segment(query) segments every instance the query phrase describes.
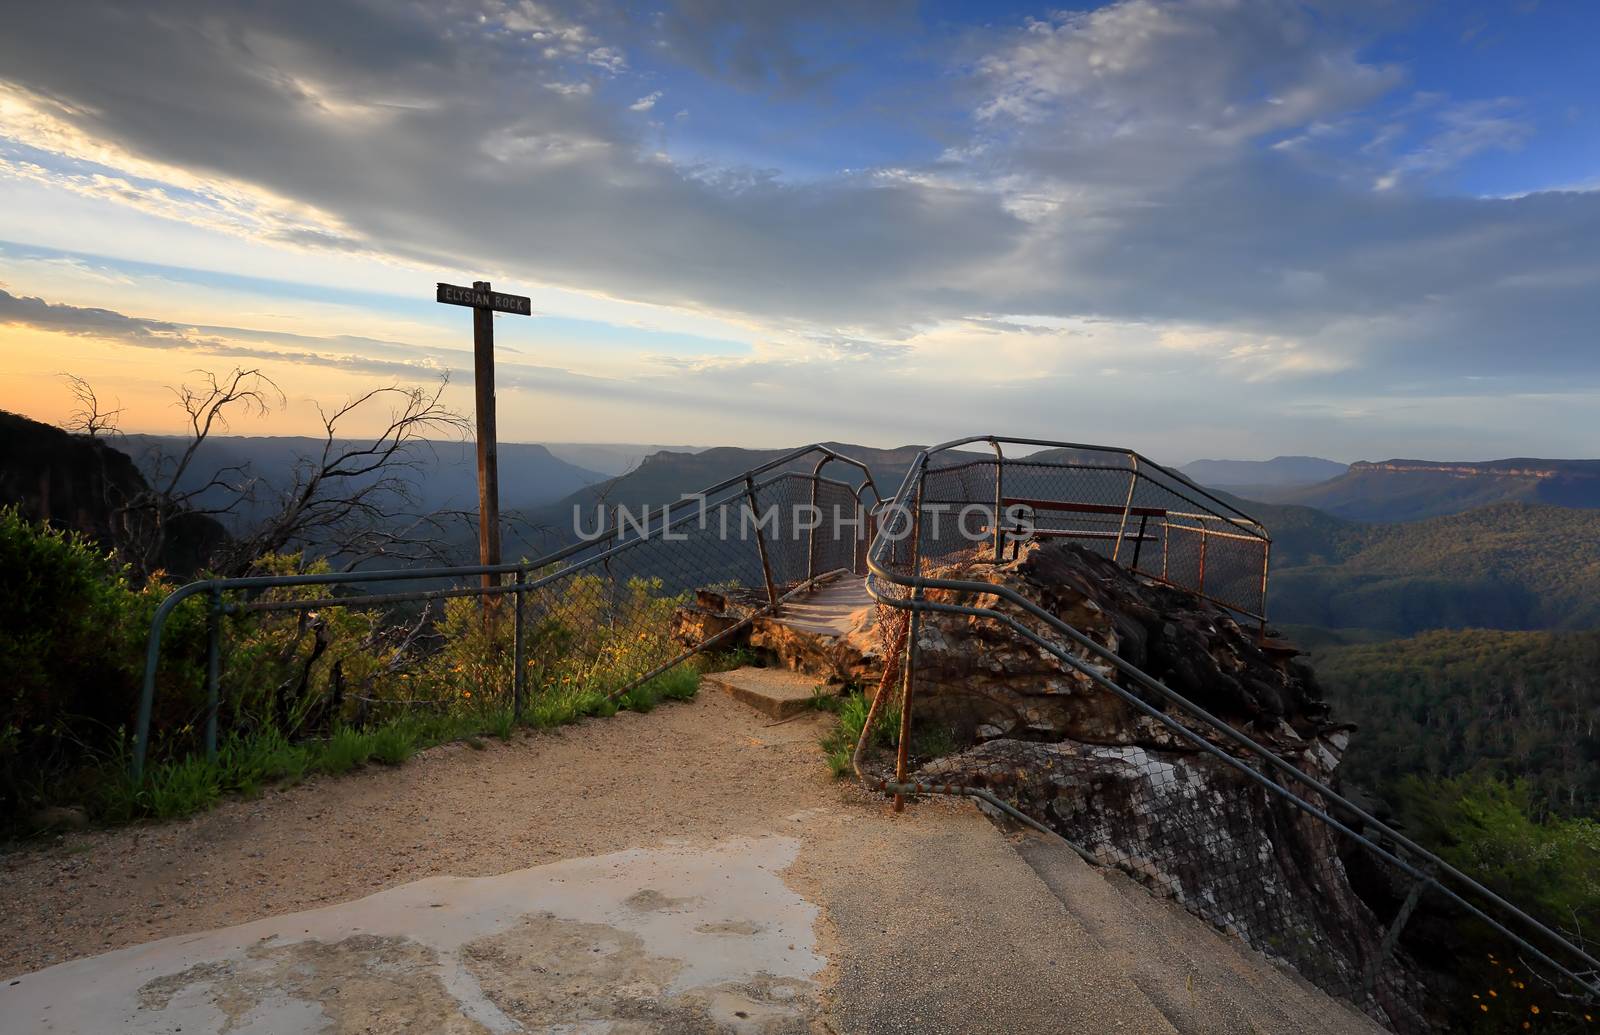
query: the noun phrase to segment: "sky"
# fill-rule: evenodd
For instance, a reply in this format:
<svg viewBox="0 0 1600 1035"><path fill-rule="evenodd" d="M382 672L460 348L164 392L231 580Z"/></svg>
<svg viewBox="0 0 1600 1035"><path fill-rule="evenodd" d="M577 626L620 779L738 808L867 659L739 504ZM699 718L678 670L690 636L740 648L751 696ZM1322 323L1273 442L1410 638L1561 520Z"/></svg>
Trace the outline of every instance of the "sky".
<svg viewBox="0 0 1600 1035"><path fill-rule="evenodd" d="M232 423L233 434L303 434L317 429L317 410L377 385L449 383L447 402L471 412L471 313L434 302L434 283L483 281L532 298L533 316L496 317L499 434L506 441L617 441L782 446L829 439L887 446L990 433L1133 446L1159 460L1311 454L1338 459L1600 457L1600 61L1600 7L1587 0L1132 0L1077 6L889 0L574 2L84 2L15 5L0 36L0 407L59 423L73 407L62 374L85 377L129 431L180 431L171 387L238 367L263 370L284 392L281 407Z"/></svg>

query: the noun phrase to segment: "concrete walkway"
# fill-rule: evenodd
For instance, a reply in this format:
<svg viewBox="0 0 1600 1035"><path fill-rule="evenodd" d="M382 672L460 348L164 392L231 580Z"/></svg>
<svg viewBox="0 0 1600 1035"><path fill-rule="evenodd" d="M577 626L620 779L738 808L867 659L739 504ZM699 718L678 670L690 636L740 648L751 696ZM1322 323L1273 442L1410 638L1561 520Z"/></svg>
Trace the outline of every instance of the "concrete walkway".
<svg viewBox="0 0 1600 1035"><path fill-rule="evenodd" d="M0 1032L453 1032L1127 1032L1324 1030L1335 1005L1301 989L1293 1009L1216 1010L1209 999L1179 1010L1170 993L1181 967L1155 985L1148 971L1179 927L1155 914L1141 928L1116 920L1131 941L1108 945L1105 911L1129 909L1116 888L1069 855L1062 870L1031 863L1002 832L965 802L925 801L899 815L827 774L815 741L828 717L807 715L780 726L718 692L691 701L485 749L438 749L399 769L317 782L175 825L73 835L49 849L6 859L0 877L14 893L0 948L14 962L56 953L69 961L0 981ZM1217 970L1195 972L1241 1001L1279 995L1276 972L1259 956L1238 953L1239 980ZM1183 928L1190 958L1223 941L1208 929Z"/></svg>

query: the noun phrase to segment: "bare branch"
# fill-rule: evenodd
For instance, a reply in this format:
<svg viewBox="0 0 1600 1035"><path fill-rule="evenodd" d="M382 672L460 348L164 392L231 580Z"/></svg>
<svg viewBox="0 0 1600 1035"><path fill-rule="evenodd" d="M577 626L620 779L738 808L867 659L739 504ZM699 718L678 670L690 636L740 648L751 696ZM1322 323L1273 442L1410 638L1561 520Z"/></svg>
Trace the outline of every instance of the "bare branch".
<svg viewBox="0 0 1600 1035"><path fill-rule="evenodd" d="M119 433L118 424L122 408L103 410L92 386L80 376L63 372L62 376L78 407L70 412L64 426L66 430L93 438L103 435L115 435Z"/></svg>

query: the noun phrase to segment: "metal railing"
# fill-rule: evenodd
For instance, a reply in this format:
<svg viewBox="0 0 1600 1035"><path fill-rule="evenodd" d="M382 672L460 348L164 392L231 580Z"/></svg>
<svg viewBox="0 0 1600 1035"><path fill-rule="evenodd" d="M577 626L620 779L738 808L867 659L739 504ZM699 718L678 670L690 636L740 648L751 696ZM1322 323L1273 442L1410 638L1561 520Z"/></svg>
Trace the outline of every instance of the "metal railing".
<svg viewBox="0 0 1600 1035"><path fill-rule="evenodd" d="M822 445L812 445L789 453L657 509L654 517L622 510L597 533L534 560L496 565L321 573L201 580L178 588L163 601L152 618L131 755L131 776L141 781L149 752L164 628L175 610L191 596L206 599L206 659L202 741L207 757L217 756L220 718L233 705L224 639L228 617L298 612L300 632L326 608L378 609L463 598L482 598L487 629L492 620L498 632L485 637L497 653L498 686L488 689L509 698L514 720L520 720L531 697L550 690L554 678L612 701L699 653L724 642L763 614L774 614L816 580L841 569L864 572L872 509L880 499L868 466ZM670 613L694 591L711 583L759 592L762 602L735 625L689 643L670 634ZM830 463L859 473L854 483L824 476ZM374 624L400 625L391 612L376 610ZM406 618L418 630L429 621L427 610ZM347 592L397 583L404 588L389 592ZM509 617L492 601L511 596ZM387 672L391 684L400 670L392 665Z"/></svg>
<svg viewBox="0 0 1600 1035"><path fill-rule="evenodd" d="M927 518L917 537L919 551L930 558L972 546L971 527L960 522L961 514L977 509L988 518L994 559L1000 559L1008 542L1014 546L1026 531L1033 538L1061 539L1090 548L1145 576L1191 592L1264 624L1271 541L1260 523L1186 479L1131 450L1076 443L982 437L954 441L927 451L928 462L914 489L919 495L903 502ZM970 459L958 447L986 442L995 458ZM1036 452L1020 457L1006 457L1004 444L1033 447Z"/></svg>
<svg viewBox="0 0 1600 1035"><path fill-rule="evenodd" d="M866 557L869 593L882 605L891 643L884 676L854 756L856 775L870 788L903 797L932 793L970 796L1060 838L1091 863L1117 867L1391 1028L1410 1033L1485 1021L1531 978L1545 999L1527 1020L1580 1026L1600 997L1600 963L1555 924L1541 921L1417 844L1241 729L1188 699L1007 585L927 574L959 547L929 534L929 501L985 503L1001 512L1020 468L1044 469L1037 461L1004 459L1002 441L1091 455L1113 453L1129 458L1133 467L1113 529L1072 527L1061 537L1117 558L1143 508L1168 510L1150 494L1171 491L1192 502L1184 517L1200 529L1216 528L1266 558L1267 537L1250 518L1131 451L981 436L925 449L913 462ZM1080 769L1095 794L1033 795L1017 777L1017 757L980 745L963 757L960 778L912 778L907 754L922 677L917 666L926 623L980 621L1035 648L1093 691L1108 695L1154 732L1140 744L1055 751L1033 746L1050 767L1087 763ZM899 744L893 776L866 772L871 732L896 690L900 701ZM935 464L940 454L975 441L995 446L994 484L982 488ZM1525 980L1501 976L1507 997L1465 983L1482 967L1462 958L1470 948L1520 964ZM1164 573L1153 574L1123 553L1122 565L1201 595L1199 562L1174 574L1169 540L1162 543ZM1205 597L1253 617L1265 614L1238 579L1203 585ZM997 525L993 541L966 554L969 563L1003 563L1003 528ZM1232 789L1234 801L1217 801L1184 780L1200 772ZM1113 814L1098 780L1119 783L1121 812ZM1076 503L1060 482L1052 492L1027 496ZM1419 932L1419 902L1429 921ZM1048 785L1043 767L1030 776ZM1257 813L1241 825L1238 810ZM1219 533L1202 531L1200 544Z"/></svg>

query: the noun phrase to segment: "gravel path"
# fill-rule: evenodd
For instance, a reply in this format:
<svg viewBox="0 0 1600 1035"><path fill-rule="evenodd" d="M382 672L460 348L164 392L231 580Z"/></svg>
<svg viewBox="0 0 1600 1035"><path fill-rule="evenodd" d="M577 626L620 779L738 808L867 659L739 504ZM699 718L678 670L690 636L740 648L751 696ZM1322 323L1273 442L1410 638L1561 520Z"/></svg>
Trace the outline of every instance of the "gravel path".
<svg viewBox="0 0 1600 1035"><path fill-rule="evenodd" d="M825 961L809 1011L813 1032L1174 1032L1175 1028L1130 975L1127 959L1096 939L1082 904L1061 899L996 828L966 802L918 802L901 815L827 773L816 738L832 717L810 714L779 724L713 690L688 703L666 705L647 715L625 713L478 749L453 744L425 752L402 767L320 779L180 822L75 834L0 858L6 924L0 927L0 975L10 978L65 961L175 935L207 931L355 899L435 876L481 877L634 849L718 855L747 839L777 838L798 846L781 882L818 910L813 933Z"/></svg>
<svg viewBox="0 0 1600 1035"><path fill-rule="evenodd" d="M789 813L856 794L829 777L815 743L826 717L809 715L779 726L718 694L703 693L691 702L665 705L648 714L626 712L475 749L460 743L429 749L395 770L375 767L345 777L321 778L250 801L233 801L186 821L69 834L46 847L21 850L0 858L6 924L0 926L0 975L11 976L70 959L176 934L199 931L355 898L433 875L479 876L682 838L709 838L770 831Z"/></svg>

